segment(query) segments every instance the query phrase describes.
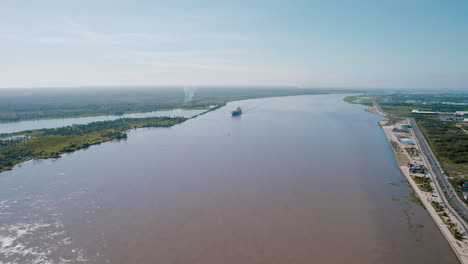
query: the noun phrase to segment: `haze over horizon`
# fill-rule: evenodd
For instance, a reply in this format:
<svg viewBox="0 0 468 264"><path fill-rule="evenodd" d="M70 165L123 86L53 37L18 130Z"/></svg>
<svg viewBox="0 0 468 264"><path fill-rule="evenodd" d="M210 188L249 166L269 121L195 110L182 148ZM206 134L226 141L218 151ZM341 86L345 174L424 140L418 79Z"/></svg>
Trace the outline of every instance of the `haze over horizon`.
<svg viewBox="0 0 468 264"><path fill-rule="evenodd" d="M368 89L384 88L397 89L408 88L453 90L468 89L468 1L370 1L255 1L237 1L233 3L221 1L140 1L133 3L122 1L17 1L7 0L0 3L0 88L30 87L160 85L288 86L301 87L363 88Z"/></svg>

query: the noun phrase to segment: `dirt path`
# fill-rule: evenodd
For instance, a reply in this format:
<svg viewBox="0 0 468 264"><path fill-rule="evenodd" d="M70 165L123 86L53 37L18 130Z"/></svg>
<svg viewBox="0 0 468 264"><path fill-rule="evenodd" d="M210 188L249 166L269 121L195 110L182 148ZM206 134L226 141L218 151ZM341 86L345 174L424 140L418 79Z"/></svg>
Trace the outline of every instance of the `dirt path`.
<svg viewBox="0 0 468 264"><path fill-rule="evenodd" d="M463 128L462 125L457 125L457 127L458 127L466 133L468 133L468 131Z"/></svg>

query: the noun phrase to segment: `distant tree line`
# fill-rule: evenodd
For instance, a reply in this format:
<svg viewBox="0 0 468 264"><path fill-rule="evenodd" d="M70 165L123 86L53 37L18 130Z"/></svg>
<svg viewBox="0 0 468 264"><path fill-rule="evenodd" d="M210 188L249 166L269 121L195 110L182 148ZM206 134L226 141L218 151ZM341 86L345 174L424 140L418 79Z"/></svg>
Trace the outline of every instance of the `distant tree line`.
<svg viewBox="0 0 468 264"><path fill-rule="evenodd" d="M211 105L224 104L229 101L253 98L311 94L320 94L332 92L340 92L340 90L285 88L260 88L256 87L244 88L221 87L211 88L199 88L194 91L192 100L186 101L183 87L151 88L133 88L85 89L0 89L0 122L9 122L28 119L51 118L57 118L98 115L120 115L133 112L148 112L158 110L180 108L205 108Z"/></svg>

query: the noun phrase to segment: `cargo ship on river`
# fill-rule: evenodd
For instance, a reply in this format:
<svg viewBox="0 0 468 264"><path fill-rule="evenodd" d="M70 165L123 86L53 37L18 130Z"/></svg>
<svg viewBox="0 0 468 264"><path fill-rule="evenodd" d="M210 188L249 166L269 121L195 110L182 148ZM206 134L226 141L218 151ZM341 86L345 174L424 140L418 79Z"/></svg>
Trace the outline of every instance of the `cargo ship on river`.
<svg viewBox="0 0 468 264"><path fill-rule="evenodd" d="M242 111L240 107L237 107L237 109L233 111L232 112L232 116L238 116L242 114Z"/></svg>

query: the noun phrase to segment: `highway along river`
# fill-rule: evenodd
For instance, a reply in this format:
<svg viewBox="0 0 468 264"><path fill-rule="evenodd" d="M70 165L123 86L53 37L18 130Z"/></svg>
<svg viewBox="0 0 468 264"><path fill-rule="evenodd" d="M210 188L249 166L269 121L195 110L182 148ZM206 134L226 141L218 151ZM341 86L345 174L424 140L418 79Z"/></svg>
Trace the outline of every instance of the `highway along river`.
<svg viewBox="0 0 468 264"><path fill-rule="evenodd" d="M410 200L410 189L398 169L386 138L376 122L382 117L363 111L363 107L342 102L343 95L313 95L249 100L231 103L224 107L170 128L139 129L130 132L127 140L109 142L70 154L56 160L30 161L0 175L0 263L198 263L202 264L277 263L458 263L455 256L425 210ZM239 117L231 117L230 111L241 105L244 113Z"/></svg>

